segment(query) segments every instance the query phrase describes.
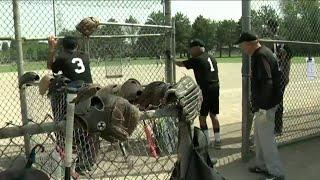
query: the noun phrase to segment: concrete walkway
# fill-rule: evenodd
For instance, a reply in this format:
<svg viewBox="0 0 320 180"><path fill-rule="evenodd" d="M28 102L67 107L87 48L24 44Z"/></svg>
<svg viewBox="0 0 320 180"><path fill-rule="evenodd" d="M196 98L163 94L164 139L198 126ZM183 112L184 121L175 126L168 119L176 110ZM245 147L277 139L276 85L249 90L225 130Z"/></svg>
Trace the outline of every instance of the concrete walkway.
<svg viewBox="0 0 320 180"><path fill-rule="evenodd" d="M285 167L286 177L287 180L320 180L320 137L318 137L313 139L307 140L297 143L285 146L280 148L280 153ZM229 180L257 180L263 177L259 175L253 174L248 172L249 163L245 163L240 160L235 161L226 165L218 167L219 172L226 178Z"/></svg>

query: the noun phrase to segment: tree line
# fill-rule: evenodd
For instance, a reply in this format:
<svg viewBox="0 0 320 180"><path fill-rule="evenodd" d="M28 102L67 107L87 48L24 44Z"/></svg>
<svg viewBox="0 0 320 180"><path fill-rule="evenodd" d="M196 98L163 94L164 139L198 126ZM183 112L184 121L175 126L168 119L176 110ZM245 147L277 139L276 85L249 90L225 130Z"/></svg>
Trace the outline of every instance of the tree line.
<svg viewBox="0 0 320 180"><path fill-rule="evenodd" d="M294 0L290 1L281 1L279 8L282 16L279 15L279 9L275 9L271 6L263 6L257 10L251 10L251 19L252 31L256 32L262 38L273 38L266 26L266 22L270 19L276 20L280 26L279 31L279 35L282 39L296 41L320 42L320 9L320 3L316 0ZM241 18L238 20L230 20L216 21L199 15L192 24L187 15L180 13L175 14L174 19L176 34L175 39L177 44L175 44L177 55L181 57L186 57L188 53L188 45L191 39L196 38L202 39L206 45L206 50L219 57L226 56L240 55L240 50L233 44L239 36L241 31ZM89 46L90 56L94 58L99 58L110 57L111 59L119 57L160 57L165 49L165 42L163 36L148 37L106 38L98 38L90 39ZM133 27L125 26L103 25L93 35L128 35L165 33L165 29L148 27ZM37 41L25 41L23 45L25 59L35 61L43 61L47 56L47 52L48 48L46 44L35 42ZM160 11L154 12L149 15L145 24L165 25L165 20L164 13ZM15 47L13 42L9 44L3 41L1 56L9 56L15 60ZM304 54L319 50L319 46L315 46L301 49L301 45L291 45L296 54ZM68 35L80 35L76 30L71 30L64 29L57 35L61 36ZM124 23L140 23L134 16L129 16ZM107 22L117 22L115 18L110 18Z"/></svg>

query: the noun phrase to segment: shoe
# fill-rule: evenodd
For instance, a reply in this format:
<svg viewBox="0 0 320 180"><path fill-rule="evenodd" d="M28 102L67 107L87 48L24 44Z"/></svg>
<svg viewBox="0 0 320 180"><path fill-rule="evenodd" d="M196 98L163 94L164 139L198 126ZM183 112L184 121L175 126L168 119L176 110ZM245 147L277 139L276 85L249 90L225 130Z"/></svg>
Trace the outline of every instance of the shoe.
<svg viewBox="0 0 320 180"><path fill-rule="evenodd" d="M285 179L284 176L279 176L271 175L272 174L268 175L264 178L262 179L265 180L284 180Z"/></svg>
<svg viewBox="0 0 320 180"><path fill-rule="evenodd" d="M253 166L255 167L250 167L249 170L249 172L254 173L266 175L266 176L269 175L268 171L257 166Z"/></svg>
<svg viewBox="0 0 320 180"><path fill-rule="evenodd" d="M220 141L215 141L214 144L214 148L220 150L222 145L221 139Z"/></svg>

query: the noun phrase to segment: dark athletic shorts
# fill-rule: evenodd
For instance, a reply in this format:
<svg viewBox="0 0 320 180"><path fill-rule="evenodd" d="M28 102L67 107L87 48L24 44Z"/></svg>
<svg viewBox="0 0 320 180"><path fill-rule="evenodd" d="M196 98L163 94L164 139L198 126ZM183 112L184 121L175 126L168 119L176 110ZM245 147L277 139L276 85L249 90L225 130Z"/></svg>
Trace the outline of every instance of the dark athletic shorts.
<svg viewBox="0 0 320 180"><path fill-rule="evenodd" d="M202 103L200 112L200 116L207 116L209 112L212 114L219 114L219 84L213 84L208 87L209 88L202 89L203 102Z"/></svg>

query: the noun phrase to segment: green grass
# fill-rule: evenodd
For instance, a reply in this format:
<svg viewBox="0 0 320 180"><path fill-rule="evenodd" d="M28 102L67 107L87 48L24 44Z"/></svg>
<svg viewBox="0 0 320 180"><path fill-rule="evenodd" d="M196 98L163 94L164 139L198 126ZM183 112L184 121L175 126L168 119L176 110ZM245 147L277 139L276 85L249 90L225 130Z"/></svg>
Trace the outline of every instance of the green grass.
<svg viewBox="0 0 320 180"><path fill-rule="evenodd" d="M156 59L145 58L141 58L133 59L129 62L128 60L124 59L123 58L121 62L120 59L115 59L112 61L109 60L106 62L103 61L99 62L95 59L91 60L90 63L91 67L99 67L99 66L103 67L106 65L113 66L130 64L131 65L140 65L155 64L157 63ZM39 61L37 62L24 62L24 71L44 70L46 69L46 62L44 61ZM14 63L7 63L9 64L4 64L0 65L0 73L15 72L17 72L18 69L16 64ZM164 64L164 59L162 61Z"/></svg>
<svg viewBox="0 0 320 180"><path fill-rule="evenodd" d="M37 70L45 69L46 67L46 62L24 62L24 71L28 71ZM0 73L15 72L19 71L18 70L17 65L15 63L11 63L9 64L4 64L0 65Z"/></svg>
<svg viewBox="0 0 320 180"><path fill-rule="evenodd" d="M108 60L106 64L104 61L99 62L95 59L91 60L91 67L97 67L101 66L102 67L106 65L114 66L122 64L123 65L130 64L131 65L139 65L156 64L157 60L156 59L144 58L138 58L136 59L132 59L129 64L128 60L124 59L123 58L122 62L118 59L114 59L113 61ZM45 61L42 61L38 62L24 62L24 71L27 71L42 70L46 69L46 63ZM13 72L17 72L17 65L13 63L9 63L11 64L4 64L0 65L0 73ZM220 63L241 63L243 58L239 57L225 57L223 58L216 58L217 62ZM297 64L304 64L305 62L305 58L307 57L293 57L292 62L292 63ZM187 60L178 58L177 61ZM316 61L319 60L320 57L315 57ZM166 61L162 58L162 62Z"/></svg>

